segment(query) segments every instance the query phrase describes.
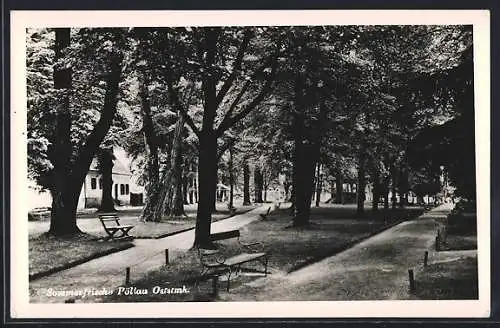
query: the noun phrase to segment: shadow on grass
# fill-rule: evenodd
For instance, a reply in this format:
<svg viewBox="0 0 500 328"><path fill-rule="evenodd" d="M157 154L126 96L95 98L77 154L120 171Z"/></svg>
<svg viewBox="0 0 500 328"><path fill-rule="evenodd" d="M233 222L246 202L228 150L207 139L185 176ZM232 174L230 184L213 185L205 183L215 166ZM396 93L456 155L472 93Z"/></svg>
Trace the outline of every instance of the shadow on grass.
<svg viewBox="0 0 500 328"><path fill-rule="evenodd" d="M269 254L269 264L270 274L285 274L321 260L348 248L365 239L402 221L414 218L422 213L422 209L397 210L383 214L373 215L368 210L362 218L354 216L355 207L329 206L312 209L311 224L308 228L284 229L289 225L291 218L289 209L283 208L270 213L266 219L252 222L240 229L242 242L247 243L258 242L262 243L263 251ZM198 278L202 268L196 251L191 250L176 257L174 261L158 270L152 271L145 277L134 282L133 285L150 291L155 286L187 287L191 292L180 295L159 295L151 292L145 295L122 295L115 294L100 300L104 302L122 302L213 301L211 280L194 283ZM232 239L216 243L220 252L228 257L241 253L237 240ZM264 276L256 273L259 268L250 267L245 274L231 281L231 289ZM219 281L219 288L225 288L225 281Z"/></svg>
<svg viewBox="0 0 500 328"><path fill-rule="evenodd" d="M160 269L149 272L146 276L134 281L130 285L117 287L113 294L108 296L103 297L97 301L108 303L125 302L189 302L214 301L214 296L211 281L206 279L200 281L200 274L202 267L196 250L190 250L181 254L175 258L175 262L162 266ZM120 292L125 286L147 291L145 294L137 294ZM174 293L175 289L181 289L188 292ZM219 245L222 251L225 246ZM157 291L165 291L162 293Z"/></svg>
<svg viewBox="0 0 500 328"><path fill-rule="evenodd" d="M29 281L34 280L41 277L70 268L97 258L130 248L134 246L130 241L119 241L103 242L96 240L96 236L83 233L72 237L66 238L54 237L45 233L35 238L29 239Z"/></svg>
<svg viewBox="0 0 500 328"><path fill-rule="evenodd" d="M438 221L441 233L440 247L440 251L467 250L472 250L477 249L477 217L475 213L462 213L460 214L454 213L447 216L447 217Z"/></svg>
<svg viewBox="0 0 500 328"><path fill-rule="evenodd" d="M244 227L242 235L246 237L249 242L264 242L266 252L270 254L270 267L274 267L289 273L341 252L368 238L385 230L403 221L414 219L423 213L423 208L395 209L395 210L372 212L368 210L361 217L356 215L354 206L347 206L325 205L324 207L312 208L309 226L294 228L290 227L291 218L289 209L280 209L270 214L268 219L252 223Z"/></svg>
<svg viewBox="0 0 500 328"><path fill-rule="evenodd" d="M432 264L424 268L416 278L416 289L415 296L421 299L428 300L453 300L478 299L478 275L477 258L467 258L449 262Z"/></svg>

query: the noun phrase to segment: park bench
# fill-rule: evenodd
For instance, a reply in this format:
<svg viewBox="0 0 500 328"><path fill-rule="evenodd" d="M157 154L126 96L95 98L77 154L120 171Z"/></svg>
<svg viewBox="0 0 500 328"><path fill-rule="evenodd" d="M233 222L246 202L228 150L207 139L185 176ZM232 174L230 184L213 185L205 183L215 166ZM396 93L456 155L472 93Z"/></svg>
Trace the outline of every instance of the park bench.
<svg viewBox="0 0 500 328"><path fill-rule="evenodd" d="M264 273L267 277L268 256L266 252L259 252L256 248L257 246L262 244L258 242L254 243L243 243L240 239L240 230L232 230L223 232L211 234L210 239L212 242L236 238L240 247L242 250L239 254L229 257L224 256L218 249L210 249L198 248L198 252L203 268L200 275L202 277L209 277L218 276L223 274L227 274L227 290L229 292L231 276L232 274L241 272L242 265L251 262L260 262L264 267Z"/></svg>
<svg viewBox="0 0 500 328"><path fill-rule="evenodd" d="M28 212L28 217L29 221L31 221L43 219L47 217L50 217L51 213L51 208L49 207L38 207L40 208L35 208L32 210Z"/></svg>
<svg viewBox="0 0 500 328"><path fill-rule="evenodd" d="M271 210L271 205L267 210L265 214L261 214L263 213L259 214L259 215L261 219L261 220L265 220L269 214Z"/></svg>
<svg viewBox="0 0 500 328"><path fill-rule="evenodd" d="M99 214L99 219L102 223L103 227L107 234L106 240L118 240L131 239L134 238L127 233L135 226L131 225L121 225L118 216L115 214ZM117 235L118 231L120 233Z"/></svg>

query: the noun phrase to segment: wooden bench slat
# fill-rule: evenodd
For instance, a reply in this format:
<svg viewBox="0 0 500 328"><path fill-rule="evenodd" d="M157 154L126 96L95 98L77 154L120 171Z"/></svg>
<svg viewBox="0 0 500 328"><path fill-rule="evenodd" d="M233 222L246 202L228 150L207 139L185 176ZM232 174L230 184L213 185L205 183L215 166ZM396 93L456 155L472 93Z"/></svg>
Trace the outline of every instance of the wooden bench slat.
<svg viewBox="0 0 500 328"><path fill-rule="evenodd" d="M237 255L227 259L224 263L224 265L231 266L235 265L236 264L242 264L246 262L252 261L262 257L266 256L266 253L244 253Z"/></svg>
<svg viewBox="0 0 500 328"><path fill-rule="evenodd" d="M108 235L107 240L115 240L132 239L133 237L128 235L128 233L135 225L120 225L119 218L116 214L111 213L109 214L103 214L97 215L102 224L104 229ZM113 222L113 224L109 224L106 222Z"/></svg>
<svg viewBox="0 0 500 328"><path fill-rule="evenodd" d="M240 237L240 233L239 230L232 230L228 231L211 234L210 236L210 240L212 241L216 241L228 239L238 237Z"/></svg>
<svg viewBox="0 0 500 328"><path fill-rule="evenodd" d="M111 226L105 227L108 229L118 229L131 228L135 226L132 225L119 225L115 226Z"/></svg>
<svg viewBox="0 0 500 328"><path fill-rule="evenodd" d="M264 272L267 276L268 256L266 252L253 253L244 252L228 258L222 255L222 258L209 261L210 256L217 256L220 251L218 250L214 250L199 248L198 251L203 267L201 274L201 276L209 274L214 275L212 274L218 275L225 272L228 276L227 285L227 291L229 291L230 286L231 274L234 268L241 271L241 265L248 262L257 261L261 263L265 266ZM238 238L239 245L243 247L257 245L261 243L242 244L239 240L240 236L240 230L232 230L223 232L215 233L210 235L210 240L215 241L234 238ZM269 214L270 209L269 207L268 212Z"/></svg>

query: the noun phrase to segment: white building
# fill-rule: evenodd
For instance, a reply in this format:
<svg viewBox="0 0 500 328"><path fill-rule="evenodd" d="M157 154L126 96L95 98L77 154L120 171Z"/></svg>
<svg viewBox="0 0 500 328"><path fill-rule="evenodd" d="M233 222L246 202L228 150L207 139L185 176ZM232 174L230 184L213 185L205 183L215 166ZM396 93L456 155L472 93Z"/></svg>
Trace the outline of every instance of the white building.
<svg viewBox="0 0 500 328"><path fill-rule="evenodd" d="M130 161L123 150L115 147L114 152L115 158L112 173L113 186L112 189L112 196L117 205L142 205L144 191L142 186L138 186L130 170ZM80 193L78 204L78 209L89 208L95 208L100 205L102 194L102 178L97 168L97 161L95 158L91 164ZM52 199L49 191L38 192L35 182L31 181L28 190L28 196L30 209L38 207L51 207Z"/></svg>

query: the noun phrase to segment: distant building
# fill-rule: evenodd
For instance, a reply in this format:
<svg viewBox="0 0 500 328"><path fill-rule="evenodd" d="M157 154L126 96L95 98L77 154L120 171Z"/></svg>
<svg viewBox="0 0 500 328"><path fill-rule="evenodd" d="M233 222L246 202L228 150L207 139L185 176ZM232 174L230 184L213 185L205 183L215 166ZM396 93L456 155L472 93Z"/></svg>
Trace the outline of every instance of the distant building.
<svg viewBox="0 0 500 328"><path fill-rule="evenodd" d="M140 187L134 184L132 174L128 168L118 159L115 159L112 174L113 185L112 190L112 196L117 205L141 205L139 201L135 201L133 194L142 194L142 191ZM81 200L79 202L83 201L83 207L86 208L99 207L101 202L103 183L102 177L97 167L97 160L94 159L91 165L84 182L80 196Z"/></svg>
<svg viewBox="0 0 500 328"><path fill-rule="evenodd" d="M114 151L115 158L112 173L113 186L112 189L112 196L117 205L143 205L143 196L144 192L143 187L136 184L133 176L129 168L130 161L123 150L117 147ZM102 196L102 178L97 167L97 160L93 159L88 172L83 184L78 203L78 209L99 207ZM52 199L49 191L38 192L36 189L36 184L31 180L28 193L30 208L41 207L51 207Z"/></svg>

